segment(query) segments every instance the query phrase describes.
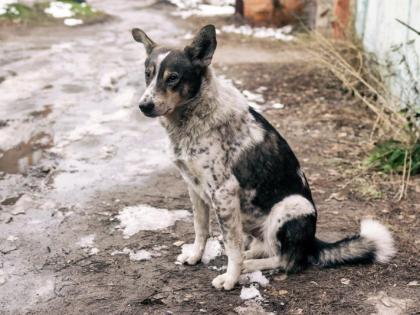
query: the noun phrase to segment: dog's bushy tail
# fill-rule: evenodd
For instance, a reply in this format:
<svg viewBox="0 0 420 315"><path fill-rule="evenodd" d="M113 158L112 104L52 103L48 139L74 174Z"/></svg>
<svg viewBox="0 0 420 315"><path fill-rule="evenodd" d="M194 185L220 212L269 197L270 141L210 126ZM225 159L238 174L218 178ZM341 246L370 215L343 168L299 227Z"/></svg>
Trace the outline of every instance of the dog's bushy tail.
<svg viewBox="0 0 420 315"><path fill-rule="evenodd" d="M376 220L366 219L361 222L360 234L349 237L333 243L329 243L316 239L316 252L312 259L313 264L321 266L330 267L346 264L369 263L377 262L384 263L388 262L394 255L396 251L394 247L394 242L390 231L383 225Z"/></svg>

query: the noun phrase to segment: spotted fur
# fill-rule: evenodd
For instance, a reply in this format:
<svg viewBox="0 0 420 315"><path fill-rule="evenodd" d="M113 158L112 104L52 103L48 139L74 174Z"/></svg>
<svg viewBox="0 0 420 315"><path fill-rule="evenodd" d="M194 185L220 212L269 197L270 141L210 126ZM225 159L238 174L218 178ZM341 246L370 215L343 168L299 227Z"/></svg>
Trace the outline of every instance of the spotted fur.
<svg viewBox="0 0 420 315"><path fill-rule="evenodd" d="M296 272L311 264L326 266L348 263L360 263L376 261L387 262L394 253L392 239L387 229L376 221L370 221L362 225L362 233L335 243L322 242L315 237L317 213L308 183L296 157L287 143L264 117L248 106L247 101L235 87L215 76L210 64L217 45L214 26L209 25L201 29L190 45L181 50L171 50L157 45L140 29L133 30L133 37L145 45L148 56L145 63L147 88L140 102L140 108L147 117L159 117L169 136L174 162L188 186L194 212L195 241L191 255L179 255L178 261L194 265L201 259L209 233L209 211L215 211L223 236L228 262L227 271L213 280L213 287L231 290L237 282L241 271L249 272L264 269L282 268L285 272ZM371 227L379 233L372 233L367 230Z"/></svg>

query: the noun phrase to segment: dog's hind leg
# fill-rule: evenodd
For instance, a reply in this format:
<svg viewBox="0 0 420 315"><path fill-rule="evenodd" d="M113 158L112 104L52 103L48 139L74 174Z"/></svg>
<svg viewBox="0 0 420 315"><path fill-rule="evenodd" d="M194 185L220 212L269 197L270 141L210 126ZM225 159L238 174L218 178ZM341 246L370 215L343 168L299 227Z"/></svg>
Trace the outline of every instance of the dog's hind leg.
<svg viewBox="0 0 420 315"><path fill-rule="evenodd" d="M190 197L193 207L194 219L195 241L194 241L192 253L186 254L182 254L178 256L177 260L182 263L187 263L190 265L194 265L200 261L204 252L206 244L209 234L209 208L207 204L202 200L198 194L194 192L192 188L189 187L189 191Z"/></svg>
<svg viewBox="0 0 420 315"><path fill-rule="evenodd" d="M245 273L254 272L254 271L263 270L273 269L282 267L282 268L286 267L284 262L281 258L280 256L273 256L273 257L258 259L253 259L245 260L243 264L243 269L241 270Z"/></svg>
<svg viewBox="0 0 420 315"><path fill-rule="evenodd" d="M272 269L281 267L286 273L295 272L305 267L314 249L316 216L316 211L311 202L302 196L298 195L293 195L285 198L280 202L274 205L264 223L264 246L265 254L270 258L260 259L250 259L244 261L243 268L243 272L251 272L257 270Z"/></svg>
<svg viewBox="0 0 420 315"><path fill-rule="evenodd" d="M254 238L249 246L249 249L244 252L244 258L247 259L251 259L264 257L265 251L264 243L258 239Z"/></svg>

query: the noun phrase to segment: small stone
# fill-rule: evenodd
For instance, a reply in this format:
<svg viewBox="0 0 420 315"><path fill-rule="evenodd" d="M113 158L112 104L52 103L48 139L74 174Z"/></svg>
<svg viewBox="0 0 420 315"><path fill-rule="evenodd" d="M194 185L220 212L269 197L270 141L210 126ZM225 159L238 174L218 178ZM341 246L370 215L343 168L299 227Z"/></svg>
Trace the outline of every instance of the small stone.
<svg viewBox="0 0 420 315"><path fill-rule="evenodd" d="M277 276L274 277L275 282L276 281L285 281L287 279L287 275L285 274Z"/></svg>
<svg viewBox="0 0 420 315"><path fill-rule="evenodd" d="M409 286L419 286L419 282L417 281L412 281L407 284Z"/></svg>
<svg viewBox="0 0 420 315"><path fill-rule="evenodd" d="M278 293L280 295L287 295L288 293L288 291L286 290L279 290Z"/></svg>
<svg viewBox="0 0 420 315"><path fill-rule="evenodd" d="M185 242L180 240L175 242L174 241L173 245L178 247L182 246Z"/></svg>

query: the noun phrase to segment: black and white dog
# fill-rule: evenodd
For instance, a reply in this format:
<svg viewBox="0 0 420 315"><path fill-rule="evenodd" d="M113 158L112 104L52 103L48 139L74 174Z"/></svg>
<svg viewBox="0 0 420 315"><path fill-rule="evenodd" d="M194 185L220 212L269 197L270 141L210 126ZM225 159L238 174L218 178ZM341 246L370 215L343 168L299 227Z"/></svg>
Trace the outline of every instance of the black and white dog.
<svg viewBox="0 0 420 315"><path fill-rule="evenodd" d="M170 138L174 161L187 183L194 213L195 239L192 254L180 255L178 261L192 265L200 261L209 235L209 210L214 209L223 234L225 250L228 257L227 271L214 279L212 283L215 288L229 290L234 287L241 273L267 269L280 268L288 273L296 272L310 265L331 266L342 264L377 262L388 262L394 253L393 241L388 229L378 222L368 219L362 221L360 234L332 243L322 242L315 237L317 213L308 183L296 157L287 143L265 118L248 106L247 101L234 86L217 78L210 66L217 42L214 25L208 25L201 29L190 45L181 50L165 48L156 44L141 29L133 29L132 34L135 40L142 43L146 49L145 74L147 88L140 101L140 109L148 117L159 117Z"/></svg>

